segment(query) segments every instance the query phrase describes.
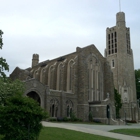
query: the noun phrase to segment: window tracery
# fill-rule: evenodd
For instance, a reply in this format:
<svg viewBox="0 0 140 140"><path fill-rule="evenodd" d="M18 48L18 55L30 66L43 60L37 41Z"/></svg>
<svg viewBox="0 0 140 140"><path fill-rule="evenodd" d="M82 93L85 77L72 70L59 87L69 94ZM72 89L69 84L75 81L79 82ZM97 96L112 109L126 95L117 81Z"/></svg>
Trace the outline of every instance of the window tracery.
<svg viewBox="0 0 140 140"><path fill-rule="evenodd" d="M41 69L40 76L40 82L44 84L47 84L47 78L46 80L47 75L46 77L46 72L48 68L48 65L47 65Z"/></svg>
<svg viewBox="0 0 140 140"><path fill-rule="evenodd" d="M102 82L103 84L103 79L102 75L101 66L99 60L93 55L91 55L88 60L88 96L89 102L95 101L99 101L101 100L103 96L102 91L103 91L103 87L101 86L103 86Z"/></svg>
<svg viewBox="0 0 140 140"><path fill-rule="evenodd" d="M74 60L70 60L68 64L67 75L67 90L68 92L72 92L72 85L73 87L72 79L74 72Z"/></svg>
<svg viewBox="0 0 140 140"><path fill-rule="evenodd" d="M62 76L63 64L61 62L58 66L57 73L57 90L62 90L62 85L61 87L62 80Z"/></svg>
<svg viewBox="0 0 140 140"><path fill-rule="evenodd" d="M67 117L71 117L73 109L73 104L71 100L67 100L66 103L67 110L66 108L67 112L66 113Z"/></svg>
<svg viewBox="0 0 140 140"><path fill-rule="evenodd" d="M51 117L57 117L58 113L58 107L59 103L57 99L51 99L50 102L50 113Z"/></svg>

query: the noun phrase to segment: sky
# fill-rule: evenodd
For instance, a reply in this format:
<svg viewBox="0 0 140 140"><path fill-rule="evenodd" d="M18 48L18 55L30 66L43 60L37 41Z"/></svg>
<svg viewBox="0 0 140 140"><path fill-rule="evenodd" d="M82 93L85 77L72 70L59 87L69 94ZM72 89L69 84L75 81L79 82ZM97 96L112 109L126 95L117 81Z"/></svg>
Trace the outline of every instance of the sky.
<svg viewBox="0 0 140 140"><path fill-rule="evenodd" d="M3 37L3 42L4 44L2 50L0 50L0 57L5 58L8 64L10 69L8 73L5 74L9 75L17 66L22 69L31 67L32 56L34 53L39 55L39 61L50 60L76 51L76 47L84 47L89 45L94 44L104 57L104 50L106 46L106 27L112 27L116 25L116 13L120 11L125 12L126 22L126 26L130 27L131 41L131 48L133 49L134 61L134 68L136 69L140 68L140 44L140 4L140 0L121 0L121 4L119 4L119 0L1 0L0 9L0 29L4 32Z"/></svg>

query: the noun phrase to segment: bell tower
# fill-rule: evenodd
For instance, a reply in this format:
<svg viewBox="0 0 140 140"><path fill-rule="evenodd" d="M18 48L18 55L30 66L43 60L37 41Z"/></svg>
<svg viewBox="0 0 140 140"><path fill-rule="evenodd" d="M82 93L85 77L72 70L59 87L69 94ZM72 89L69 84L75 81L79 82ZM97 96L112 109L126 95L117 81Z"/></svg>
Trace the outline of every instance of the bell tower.
<svg viewBox="0 0 140 140"><path fill-rule="evenodd" d="M125 15L125 13L123 12L118 12L116 15L116 26L109 28L106 29L106 43L105 56L110 64L113 74L114 81L114 85L115 87L121 95L122 101L124 103L136 102L136 96L135 77L134 71L133 56L133 52L131 48L130 34L130 30L127 26L126 28Z"/></svg>

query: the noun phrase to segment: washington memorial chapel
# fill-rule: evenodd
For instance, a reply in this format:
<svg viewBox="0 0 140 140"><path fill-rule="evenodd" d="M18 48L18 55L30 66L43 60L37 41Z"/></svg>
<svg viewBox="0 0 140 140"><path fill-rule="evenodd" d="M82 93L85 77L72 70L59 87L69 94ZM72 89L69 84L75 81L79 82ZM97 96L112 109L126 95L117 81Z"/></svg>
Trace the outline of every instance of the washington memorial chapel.
<svg viewBox="0 0 140 140"><path fill-rule="evenodd" d="M86 121L88 120L89 112L91 112L93 116L93 119L98 119L103 122L107 124L109 118L111 123L114 124L117 122L116 117L114 99L114 86L121 95L122 104L123 104L122 108L120 112L122 121L125 116L127 120L138 120L136 97L135 77L134 73L133 54L131 47L130 38L130 29L126 27L125 19L125 15L122 11L116 14L116 26L111 27L106 29L106 43L105 56L103 57L102 55L94 45L90 45L83 48L77 47L75 52L50 60L39 62L39 54L33 54L32 61L32 66L23 70L17 67L15 69L10 75L11 79L19 79L25 82L26 88L25 95L30 97L34 99L39 103L41 107L48 111L51 117L70 117L71 112L75 113L76 117Z"/></svg>

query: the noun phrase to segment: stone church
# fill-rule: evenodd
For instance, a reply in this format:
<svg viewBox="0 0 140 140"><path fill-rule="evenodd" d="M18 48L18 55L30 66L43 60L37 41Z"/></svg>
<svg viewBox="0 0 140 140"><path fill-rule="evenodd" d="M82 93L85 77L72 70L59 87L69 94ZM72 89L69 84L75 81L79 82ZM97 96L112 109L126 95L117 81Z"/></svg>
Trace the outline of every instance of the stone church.
<svg viewBox="0 0 140 140"><path fill-rule="evenodd" d="M106 41L105 58L102 55L94 45L90 45L83 48L77 47L75 52L50 60L39 62L39 54L33 54L32 61L32 66L23 70L17 67L15 69L10 75L11 79L19 79L25 82L26 89L24 94L34 99L39 103L41 107L48 111L51 117L71 117L71 113L74 112L77 117L87 122L89 116L89 112L91 112L93 116L93 119L97 119L105 123L108 123L108 119L112 124L117 123L115 120L116 119L114 101L114 87L118 90L121 95L123 104L122 115L122 119L124 116L124 108L127 113L128 119L132 119L132 112L133 110L133 119L137 120L136 119L136 110L134 110L136 101L136 95L135 82L133 60L133 54L130 43L130 34L129 29L125 25L125 15L122 11L116 14L116 26L111 28L107 28L106 33ZM131 108L129 107L131 102ZM134 105L132 109L132 104Z"/></svg>

